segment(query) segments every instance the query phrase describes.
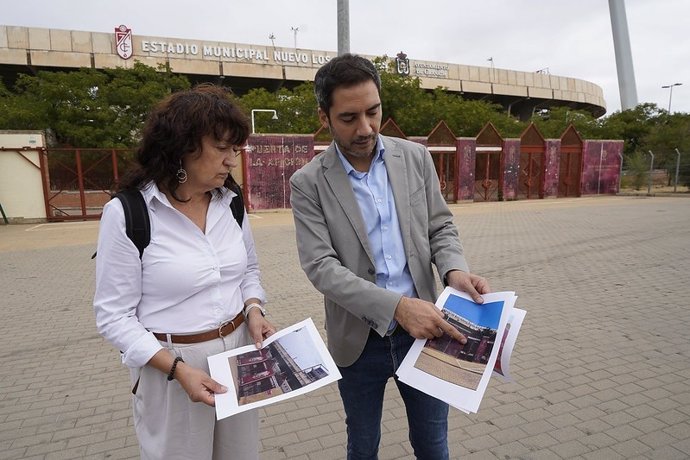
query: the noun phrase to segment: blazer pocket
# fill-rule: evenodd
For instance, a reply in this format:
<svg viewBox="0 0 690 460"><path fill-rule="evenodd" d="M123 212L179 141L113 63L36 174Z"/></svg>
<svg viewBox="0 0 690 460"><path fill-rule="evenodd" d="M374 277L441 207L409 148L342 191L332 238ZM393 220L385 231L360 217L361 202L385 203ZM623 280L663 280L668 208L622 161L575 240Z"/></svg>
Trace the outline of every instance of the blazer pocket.
<svg viewBox="0 0 690 460"><path fill-rule="evenodd" d="M425 187L422 185L410 195L410 205L414 207L414 205L426 199Z"/></svg>

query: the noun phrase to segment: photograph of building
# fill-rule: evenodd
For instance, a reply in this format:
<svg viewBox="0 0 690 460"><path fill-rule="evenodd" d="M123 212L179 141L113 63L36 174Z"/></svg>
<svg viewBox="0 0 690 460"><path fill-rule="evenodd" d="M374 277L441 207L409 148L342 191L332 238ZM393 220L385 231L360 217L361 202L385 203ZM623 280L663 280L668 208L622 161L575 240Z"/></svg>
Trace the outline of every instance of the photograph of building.
<svg viewBox="0 0 690 460"><path fill-rule="evenodd" d="M485 369L496 339L497 330L477 325L450 311L444 309L445 319L464 335L468 339L464 345L445 334L438 338L427 340L425 345L414 367L449 382L471 389L476 389Z"/></svg>
<svg viewBox="0 0 690 460"><path fill-rule="evenodd" d="M329 375L326 366L318 360L317 355L306 345L312 342L301 339L306 335L305 329L299 329L273 342L261 349L229 357L228 361L232 374L239 405L251 403L294 391Z"/></svg>
<svg viewBox="0 0 690 460"><path fill-rule="evenodd" d="M467 342L463 344L446 334L438 338L427 340L414 366L416 368L445 381L473 390L477 389L493 350L504 305L503 301L491 302L479 305L467 299L451 294L444 302L442 311L445 319L467 338Z"/></svg>

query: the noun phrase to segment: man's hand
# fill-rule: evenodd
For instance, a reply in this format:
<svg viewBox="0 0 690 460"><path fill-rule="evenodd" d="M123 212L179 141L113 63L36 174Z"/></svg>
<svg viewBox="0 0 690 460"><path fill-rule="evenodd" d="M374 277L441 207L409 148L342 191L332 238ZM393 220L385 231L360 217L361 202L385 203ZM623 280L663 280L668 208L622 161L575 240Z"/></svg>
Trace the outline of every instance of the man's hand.
<svg viewBox="0 0 690 460"><path fill-rule="evenodd" d="M490 288L487 280L483 277L458 270L451 270L446 275L446 281L449 286L457 290L465 292L471 296L476 303L483 303L484 301L480 294L486 294L490 292Z"/></svg>
<svg viewBox="0 0 690 460"><path fill-rule="evenodd" d="M442 336L445 333L449 334L452 338L464 344L467 340L458 330L445 320L441 311L432 303L420 299L404 297L403 295L395 310L394 318L412 337L419 339L431 339Z"/></svg>

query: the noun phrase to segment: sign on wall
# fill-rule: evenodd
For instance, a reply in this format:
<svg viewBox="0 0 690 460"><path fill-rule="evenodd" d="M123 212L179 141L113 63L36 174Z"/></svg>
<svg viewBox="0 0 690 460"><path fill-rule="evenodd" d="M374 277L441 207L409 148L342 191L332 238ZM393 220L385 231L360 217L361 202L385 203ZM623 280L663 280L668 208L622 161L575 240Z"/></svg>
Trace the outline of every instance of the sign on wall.
<svg viewBox="0 0 690 460"><path fill-rule="evenodd" d="M277 135L275 136L251 136L249 140L250 148L245 155L245 163L244 180L247 185L247 205L249 210L290 208L289 198L290 196L289 179L293 173L311 160L314 151L313 136L283 136Z"/></svg>
<svg viewBox="0 0 690 460"><path fill-rule="evenodd" d="M116 51L119 56L123 59L129 59L133 55L132 34L132 30L125 25L121 25L115 28L116 46Z"/></svg>

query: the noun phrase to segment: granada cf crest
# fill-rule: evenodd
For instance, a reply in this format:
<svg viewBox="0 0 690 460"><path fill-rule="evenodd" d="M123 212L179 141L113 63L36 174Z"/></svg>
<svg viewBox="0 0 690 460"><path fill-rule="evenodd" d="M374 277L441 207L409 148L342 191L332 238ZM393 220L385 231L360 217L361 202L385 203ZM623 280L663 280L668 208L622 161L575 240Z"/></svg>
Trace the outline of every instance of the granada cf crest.
<svg viewBox="0 0 690 460"><path fill-rule="evenodd" d="M119 56L123 59L129 59L133 55L132 36L132 31L124 25L119 25L121 26L115 28L116 46L116 51Z"/></svg>
<svg viewBox="0 0 690 460"><path fill-rule="evenodd" d="M410 69L409 60L404 52L397 53L396 62L396 69L398 74L407 76L410 75Z"/></svg>

